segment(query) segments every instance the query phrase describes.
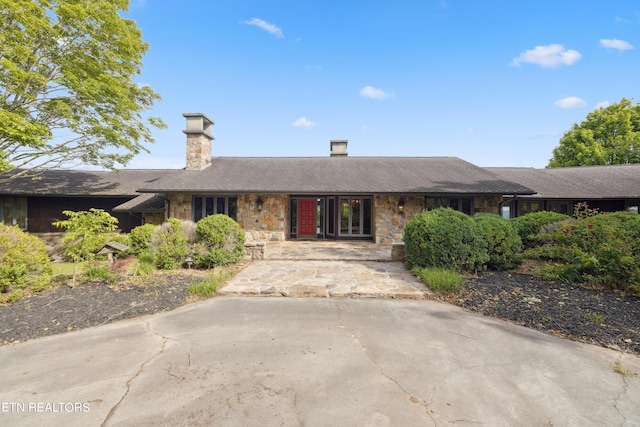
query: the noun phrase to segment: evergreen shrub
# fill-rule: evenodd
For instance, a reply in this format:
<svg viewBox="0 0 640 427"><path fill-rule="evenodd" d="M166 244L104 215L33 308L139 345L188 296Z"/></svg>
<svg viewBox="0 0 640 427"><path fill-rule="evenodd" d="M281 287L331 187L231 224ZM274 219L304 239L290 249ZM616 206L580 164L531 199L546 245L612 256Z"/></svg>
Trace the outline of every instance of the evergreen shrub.
<svg viewBox="0 0 640 427"><path fill-rule="evenodd" d="M245 233L236 221L226 215L220 214L216 214L204 218L197 222L196 229L198 240L194 250L194 258L196 265L209 268L240 261L243 257L245 252Z"/></svg>
<svg viewBox="0 0 640 427"><path fill-rule="evenodd" d="M515 268L521 263L521 258L520 253L522 246L522 241L514 227L512 222L497 215L480 215L473 217L484 239L487 243L487 247L489 259L486 266L491 269L504 270Z"/></svg>
<svg viewBox="0 0 640 427"><path fill-rule="evenodd" d="M419 267L423 268L432 267L457 270L473 270L482 269L489 258L487 251L487 244L479 230L478 226L470 216L450 208L441 208L417 214L405 227L403 239L405 243L405 250L407 263L410 268Z"/></svg>
<svg viewBox="0 0 640 427"><path fill-rule="evenodd" d="M52 272L51 262L47 254L45 245L40 239L25 232L16 226L7 226L0 224L0 295L0 301L14 302L22 295L24 290L40 291L44 289L50 284Z"/></svg>

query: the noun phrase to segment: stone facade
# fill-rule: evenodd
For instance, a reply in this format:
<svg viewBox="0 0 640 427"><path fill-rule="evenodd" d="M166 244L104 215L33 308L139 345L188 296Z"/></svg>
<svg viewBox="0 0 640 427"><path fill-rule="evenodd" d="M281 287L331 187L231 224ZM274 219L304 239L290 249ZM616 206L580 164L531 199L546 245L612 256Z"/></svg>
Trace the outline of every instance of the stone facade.
<svg viewBox="0 0 640 427"><path fill-rule="evenodd" d="M424 210L424 197L420 196L398 195L376 195L374 198L375 242L379 244L389 245L395 242L402 240L404 226L417 214ZM398 211L398 203L402 199L405 204L403 212Z"/></svg>
<svg viewBox="0 0 640 427"><path fill-rule="evenodd" d="M183 220L193 220L192 207L192 194L185 194L179 193L177 194L167 194L167 198L169 206L169 217L178 219Z"/></svg>
<svg viewBox="0 0 640 427"><path fill-rule="evenodd" d="M159 225L163 223L165 220L165 213L163 212L144 212L142 213L143 223L146 224Z"/></svg>
<svg viewBox="0 0 640 427"><path fill-rule="evenodd" d="M267 195L247 194L240 194L237 199L237 223L245 230L247 242L268 241L282 241L286 240L288 227L289 209L289 199L287 195L283 194L271 194ZM257 201L260 197L263 202L263 207L261 211L258 211Z"/></svg>

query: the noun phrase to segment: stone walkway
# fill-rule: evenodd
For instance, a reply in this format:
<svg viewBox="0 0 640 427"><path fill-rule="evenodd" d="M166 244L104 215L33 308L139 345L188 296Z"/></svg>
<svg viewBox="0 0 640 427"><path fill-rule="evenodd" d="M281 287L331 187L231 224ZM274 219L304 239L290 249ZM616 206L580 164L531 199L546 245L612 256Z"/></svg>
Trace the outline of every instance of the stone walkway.
<svg viewBox="0 0 640 427"><path fill-rule="evenodd" d="M222 295L310 297L392 298L423 299L428 289L400 262L391 262L391 247L378 245L368 242L289 242L267 243L265 260L254 261L242 270L218 292Z"/></svg>

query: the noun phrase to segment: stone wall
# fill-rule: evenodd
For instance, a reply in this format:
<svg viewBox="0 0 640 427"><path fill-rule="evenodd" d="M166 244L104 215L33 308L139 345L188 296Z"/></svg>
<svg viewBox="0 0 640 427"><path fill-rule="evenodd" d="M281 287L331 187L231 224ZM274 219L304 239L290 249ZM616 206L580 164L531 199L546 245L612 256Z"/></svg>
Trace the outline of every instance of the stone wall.
<svg viewBox="0 0 640 427"><path fill-rule="evenodd" d="M288 227L289 209L289 199L287 195L283 194L257 195L258 194L240 194L237 199L237 223L245 230L247 242L268 241L282 241L286 240ZM259 212L257 206L257 198L261 196L263 203L263 209Z"/></svg>
<svg viewBox="0 0 640 427"><path fill-rule="evenodd" d="M143 223L146 224L159 225L163 223L166 220L164 212L144 212L142 213Z"/></svg>
<svg viewBox="0 0 640 427"><path fill-rule="evenodd" d="M192 207L192 195L179 193L180 194L168 194L167 197L169 205L169 217L178 219L183 220L193 220Z"/></svg>
<svg viewBox="0 0 640 427"><path fill-rule="evenodd" d="M375 238L375 243L388 245L402 240L404 226L417 214L423 211L424 207L424 197L420 196L394 195L375 195L374 200ZM398 211L398 203L400 199L404 200L405 205L403 213Z"/></svg>

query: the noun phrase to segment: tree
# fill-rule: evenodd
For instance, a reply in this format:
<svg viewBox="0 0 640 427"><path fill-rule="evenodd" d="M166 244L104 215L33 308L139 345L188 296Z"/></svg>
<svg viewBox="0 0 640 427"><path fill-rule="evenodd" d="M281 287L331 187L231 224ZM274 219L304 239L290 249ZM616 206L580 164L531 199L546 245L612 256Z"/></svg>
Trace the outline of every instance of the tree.
<svg viewBox="0 0 640 427"><path fill-rule="evenodd" d="M558 146L553 151L553 156L547 167L561 167L591 165L612 165L619 164L640 163L640 103L633 105L633 99L624 98L619 102L596 110L588 114L586 118L582 123L573 125L571 129L563 135Z"/></svg>
<svg viewBox="0 0 640 427"><path fill-rule="evenodd" d="M136 154L149 151L142 144L154 142L149 126L161 128L166 127L160 118L151 117L143 120L142 115L161 97L148 86L137 84L133 79L141 72L143 56L149 47L133 20L122 18L121 13L128 11L129 0L0 0L0 174L15 169L12 177L38 174L44 170L69 165L76 162L113 169L119 164L124 165Z"/></svg>
<svg viewBox="0 0 640 427"><path fill-rule="evenodd" d="M72 284L76 284L77 271L78 263L91 260L95 255L95 251L99 249L98 237L117 228L118 219L103 210L90 207L90 211L80 211L76 212L67 210L62 213L68 217L68 219L59 221L53 223L54 226L65 229L65 235L62 240L63 249L67 255L74 261L74 268Z"/></svg>

